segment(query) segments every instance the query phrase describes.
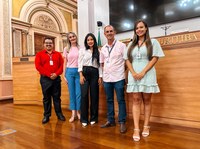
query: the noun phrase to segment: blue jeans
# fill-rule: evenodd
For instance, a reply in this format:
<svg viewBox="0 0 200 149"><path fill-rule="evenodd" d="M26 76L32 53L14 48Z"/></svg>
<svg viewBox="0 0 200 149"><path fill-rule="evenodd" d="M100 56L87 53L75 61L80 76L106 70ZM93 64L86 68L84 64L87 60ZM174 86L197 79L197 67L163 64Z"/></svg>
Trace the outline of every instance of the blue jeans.
<svg viewBox="0 0 200 149"><path fill-rule="evenodd" d="M80 77L78 72L78 68L66 68L65 76L68 82L68 87L70 99L70 110L80 110L80 103L81 97L80 82Z"/></svg>
<svg viewBox="0 0 200 149"><path fill-rule="evenodd" d="M107 113L108 120L109 122L114 123L115 121L114 103L114 90L115 90L117 97L118 105L119 109L119 113L118 118L119 123L125 123L126 119L126 106L124 96L124 90L125 80L120 80L122 81L112 82L104 82L104 88L106 93L107 107L108 112Z"/></svg>

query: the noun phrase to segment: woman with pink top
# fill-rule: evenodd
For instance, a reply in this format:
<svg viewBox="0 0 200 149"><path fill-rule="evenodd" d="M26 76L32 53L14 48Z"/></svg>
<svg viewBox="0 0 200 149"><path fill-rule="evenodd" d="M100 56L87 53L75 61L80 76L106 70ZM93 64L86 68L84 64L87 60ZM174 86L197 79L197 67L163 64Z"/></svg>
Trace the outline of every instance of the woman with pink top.
<svg viewBox="0 0 200 149"><path fill-rule="evenodd" d="M64 78L67 84L68 84L68 88L70 97L70 110L72 110L72 115L70 119L69 118L69 122L72 122L78 118L79 120L80 118L80 112L79 114L80 106L81 93L80 86L80 78L78 70L78 62L79 50L79 46L77 41L77 37L75 33L71 32L69 32L67 36L67 38L68 46L64 48L63 54L64 60L64 68L65 66L64 73Z"/></svg>

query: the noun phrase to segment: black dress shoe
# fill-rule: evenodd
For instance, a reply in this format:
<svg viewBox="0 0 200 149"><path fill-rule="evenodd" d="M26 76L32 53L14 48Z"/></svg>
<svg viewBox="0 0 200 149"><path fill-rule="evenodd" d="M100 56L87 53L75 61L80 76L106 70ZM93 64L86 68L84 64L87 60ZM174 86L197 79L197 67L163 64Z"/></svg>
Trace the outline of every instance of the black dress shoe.
<svg viewBox="0 0 200 149"><path fill-rule="evenodd" d="M44 124L48 122L49 121L49 117L45 116L42 121L42 124Z"/></svg>
<svg viewBox="0 0 200 149"><path fill-rule="evenodd" d="M127 131L125 123L120 123L120 133L125 133Z"/></svg>
<svg viewBox="0 0 200 149"><path fill-rule="evenodd" d="M112 123L108 121L107 122L99 127L104 128L116 126L116 123L114 122Z"/></svg>
<svg viewBox="0 0 200 149"><path fill-rule="evenodd" d="M58 119L62 121L65 121L66 120L64 116L65 115L58 115Z"/></svg>

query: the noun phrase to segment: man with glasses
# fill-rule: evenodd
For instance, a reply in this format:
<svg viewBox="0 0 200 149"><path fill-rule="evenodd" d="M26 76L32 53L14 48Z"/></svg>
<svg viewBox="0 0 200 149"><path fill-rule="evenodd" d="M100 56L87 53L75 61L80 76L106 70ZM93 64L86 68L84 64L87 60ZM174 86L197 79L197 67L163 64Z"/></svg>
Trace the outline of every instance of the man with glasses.
<svg viewBox="0 0 200 149"><path fill-rule="evenodd" d="M61 106L61 98L60 100L61 92L61 80L60 75L62 74L63 70L63 59L61 54L53 49L53 39L48 37L47 36L44 40L44 47L45 49L37 53L36 57L35 58L35 66L37 70L38 70L41 76L40 78L40 82L42 89L43 96L44 116L42 123L44 124L48 122L51 115L51 111L52 105L51 98L53 98L54 109L59 120L64 121L65 121L65 118L62 113Z"/></svg>
<svg viewBox="0 0 200 149"><path fill-rule="evenodd" d="M107 39L107 44L104 45L101 50L100 57L100 63L102 64L103 70L103 80L107 103L107 116L108 120L105 124L101 125L101 128L105 128L114 126L116 125L115 121L114 102L114 90L115 90L117 98L119 110L118 119L118 121L120 125L120 133L125 133L126 131L126 124L125 126L126 118L126 106L124 96L125 75L125 62L123 58L123 54L126 47L125 44L115 39L115 32L116 34L114 27L110 25L109 25L104 28L104 34Z"/></svg>

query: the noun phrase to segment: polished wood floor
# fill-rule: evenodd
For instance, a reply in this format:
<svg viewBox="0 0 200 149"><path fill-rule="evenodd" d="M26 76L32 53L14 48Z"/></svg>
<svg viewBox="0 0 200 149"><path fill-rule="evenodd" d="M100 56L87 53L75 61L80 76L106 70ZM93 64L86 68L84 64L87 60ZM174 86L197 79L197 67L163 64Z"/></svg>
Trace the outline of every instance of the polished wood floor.
<svg viewBox="0 0 200 149"><path fill-rule="evenodd" d="M11 129L17 130L16 132L8 135L0 136L0 149L91 149L127 149L131 148L138 149L195 149L200 148L200 129L186 128L163 124L151 123L151 135L147 138L142 138L140 142L134 142L132 139L133 128L131 119L127 121L128 130L126 134L119 134L119 126L104 129L100 128L100 124L104 123L107 120L105 115L100 116L99 123L92 126L90 125L85 128L82 127L80 122L78 121L71 123L68 122L71 112L66 109L63 110L66 117L68 121L62 122L57 120L57 119L53 110L52 115L50 122L44 125L41 123L43 108L40 106L14 105L11 103L6 103L0 102L0 131Z"/></svg>

